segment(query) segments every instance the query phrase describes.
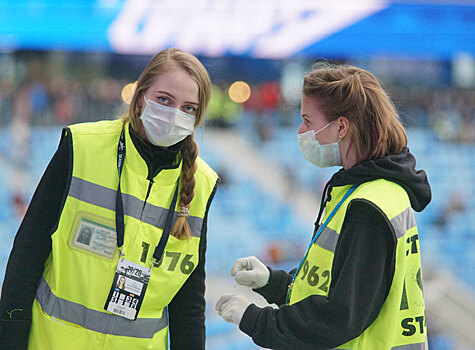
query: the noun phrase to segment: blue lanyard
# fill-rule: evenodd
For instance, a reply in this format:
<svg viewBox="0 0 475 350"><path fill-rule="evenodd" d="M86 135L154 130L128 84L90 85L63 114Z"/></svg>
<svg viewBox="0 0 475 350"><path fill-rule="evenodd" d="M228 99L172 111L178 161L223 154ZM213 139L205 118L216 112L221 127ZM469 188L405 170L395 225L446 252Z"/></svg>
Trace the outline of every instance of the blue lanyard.
<svg viewBox="0 0 475 350"><path fill-rule="evenodd" d="M291 290L294 282L302 266L305 261L312 246L321 234L325 228L334 216L338 210L345 201L354 191L358 186L353 184L346 192L343 197L340 201L335 207L330 214L323 224L322 224L313 238L306 252L304 257L300 263L298 268L292 279L292 281L289 287L287 295L287 303L289 302Z"/></svg>

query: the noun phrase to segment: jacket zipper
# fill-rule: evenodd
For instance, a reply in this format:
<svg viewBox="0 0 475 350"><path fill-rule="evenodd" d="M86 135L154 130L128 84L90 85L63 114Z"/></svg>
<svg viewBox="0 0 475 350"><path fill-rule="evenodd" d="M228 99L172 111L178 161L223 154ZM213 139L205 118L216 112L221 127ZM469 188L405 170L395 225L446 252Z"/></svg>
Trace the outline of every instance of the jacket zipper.
<svg viewBox="0 0 475 350"><path fill-rule="evenodd" d="M146 196L145 198L143 207L141 213L140 217L142 218L147 202L149 196L151 191L152 186L155 180L151 179L149 181L149 184Z"/></svg>

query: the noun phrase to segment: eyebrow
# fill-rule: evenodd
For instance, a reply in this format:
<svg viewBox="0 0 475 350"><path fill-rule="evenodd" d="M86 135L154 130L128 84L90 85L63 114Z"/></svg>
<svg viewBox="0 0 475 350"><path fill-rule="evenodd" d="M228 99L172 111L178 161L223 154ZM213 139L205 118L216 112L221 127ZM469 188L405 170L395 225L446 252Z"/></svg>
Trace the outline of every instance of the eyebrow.
<svg viewBox="0 0 475 350"><path fill-rule="evenodd" d="M167 95L172 98L175 99L175 97L171 94L166 91L159 90L155 92L158 94L163 94Z"/></svg>
<svg viewBox="0 0 475 350"><path fill-rule="evenodd" d="M164 94L172 98L172 99L176 99L175 96L174 96L166 91L160 90L156 91L157 94ZM192 104L197 106L198 108L199 104L198 102L185 101L186 104Z"/></svg>

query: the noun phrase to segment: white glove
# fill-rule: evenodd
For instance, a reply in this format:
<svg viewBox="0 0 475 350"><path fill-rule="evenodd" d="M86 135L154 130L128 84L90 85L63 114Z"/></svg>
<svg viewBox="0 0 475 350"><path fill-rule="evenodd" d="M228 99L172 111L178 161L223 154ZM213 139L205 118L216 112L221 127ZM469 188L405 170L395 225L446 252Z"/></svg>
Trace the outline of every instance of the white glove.
<svg viewBox="0 0 475 350"><path fill-rule="evenodd" d="M233 294L223 294L220 298L216 304L215 309L218 313L225 321L229 323L233 323L239 326L241 320L245 311L250 304L248 300L244 295L235 293Z"/></svg>
<svg viewBox="0 0 475 350"><path fill-rule="evenodd" d="M257 289L263 287L268 284L270 273L267 267L260 261L254 256L249 257L237 259L234 263L231 270L231 276L235 276L235 280L238 284L242 285L247 286L253 289Z"/></svg>

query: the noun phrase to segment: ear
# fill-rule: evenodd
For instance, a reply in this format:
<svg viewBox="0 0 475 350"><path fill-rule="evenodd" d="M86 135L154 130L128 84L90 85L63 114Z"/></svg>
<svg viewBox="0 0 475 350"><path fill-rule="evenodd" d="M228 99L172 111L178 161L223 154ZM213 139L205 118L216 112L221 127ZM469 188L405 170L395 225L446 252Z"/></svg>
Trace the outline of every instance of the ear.
<svg viewBox="0 0 475 350"><path fill-rule="evenodd" d="M142 113L143 110L145 105L145 98L144 94L141 94L137 100L137 105Z"/></svg>
<svg viewBox="0 0 475 350"><path fill-rule="evenodd" d="M346 117L342 116L341 116L337 118L337 123L339 130L339 136L340 138L344 138L350 131L349 124L350 124L348 119Z"/></svg>

